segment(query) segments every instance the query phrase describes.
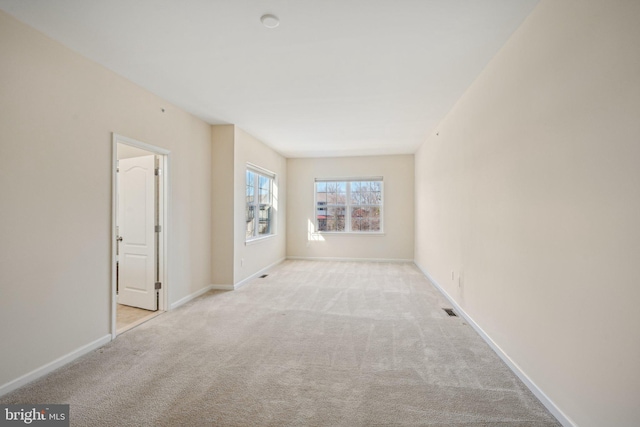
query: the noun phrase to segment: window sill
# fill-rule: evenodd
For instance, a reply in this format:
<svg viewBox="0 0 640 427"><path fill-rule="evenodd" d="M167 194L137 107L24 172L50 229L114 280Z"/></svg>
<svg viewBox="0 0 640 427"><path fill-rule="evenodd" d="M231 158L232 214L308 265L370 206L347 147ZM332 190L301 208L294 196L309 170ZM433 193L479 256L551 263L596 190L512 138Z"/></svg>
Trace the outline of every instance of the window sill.
<svg viewBox="0 0 640 427"><path fill-rule="evenodd" d="M258 237L249 240L245 240L245 246L247 246L259 243L272 238L276 236L275 234L270 234L270 235Z"/></svg>

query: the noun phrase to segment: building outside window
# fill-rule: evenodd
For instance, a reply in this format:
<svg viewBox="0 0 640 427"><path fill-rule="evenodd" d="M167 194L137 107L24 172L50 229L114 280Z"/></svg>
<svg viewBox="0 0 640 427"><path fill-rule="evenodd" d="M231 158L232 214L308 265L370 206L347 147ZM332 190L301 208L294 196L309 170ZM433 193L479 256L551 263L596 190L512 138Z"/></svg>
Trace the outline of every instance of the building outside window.
<svg viewBox="0 0 640 427"><path fill-rule="evenodd" d="M321 232L348 233L383 233L383 181L381 177L375 178L325 179L317 178L315 184L316 231Z"/></svg>
<svg viewBox="0 0 640 427"><path fill-rule="evenodd" d="M248 165L246 172L246 212L245 216L246 224L246 241L274 234L275 230L274 222L273 193L275 174L252 165Z"/></svg>

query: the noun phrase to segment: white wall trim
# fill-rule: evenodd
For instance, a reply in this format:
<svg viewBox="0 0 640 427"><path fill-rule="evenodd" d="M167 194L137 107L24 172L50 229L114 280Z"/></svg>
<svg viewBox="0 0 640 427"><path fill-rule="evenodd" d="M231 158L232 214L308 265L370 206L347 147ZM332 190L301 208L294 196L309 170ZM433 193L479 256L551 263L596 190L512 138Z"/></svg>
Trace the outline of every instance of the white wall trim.
<svg viewBox="0 0 640 427"><path fill-rule="evenodd" d="M452 305L457 314L463 317L503 361L530 390L562 425L566 427L576 427L577 425L561 410L554 403L527 375L489 336L456 302L432 276L414 260L414 263L418 268L434 286Z"/></svg>
<svg viewBox="0 0 640 427"><path fill-rule="evenodd" d="M161 199L159 209L159 217L162 228L159 258L160 262L160 275L159 280L163 285L158 294L159 298L158 310L168 311L173 309L168 305L169 271L169 234L171 195L169 183L170 177L171 152L169 150L126 137L113 132L112 137L112 216L111 259L111 332L113 340L117 337L116 315L117 311L116 274L116 224L117 210L116 212L118 186L117 181L117 149L118 143L145 150L159 156L161 163L160 167L163 171L161 179Z"/></svg>
<svg viewBox="0 0 640 427"><path fill-rule="evenodd" d="M210 290L214 289L214 285L209 285L191 294L186 296L175 302L170 305L170 310L173 310L186 303L202 295Z"/></svg>
<svg viewBox="0 0 640 427"><path fill-rule="evenodd" d="M222 290L229 291L234 290L234 286L230 284L212 284L210 287L210 289L215 290Z"/></svg>
<svg viewBox="0 0 640 427"><path fill-rule="evenodd" d="M245 285L252 280L259 276L263 274L267 271L281 263L287 259L288 258L282 258L267 266L248 277L240 281L234 285L234 289L237 289Z"/></svg>
<svg viewBox="0 0 640 427"><path fill-rule="evenodd" d="M414 263L414 261L410 259L396 259L374 258L353 258L331 257L308 257L288 256L287 259L292 260L326 261L351 262L373 262L396 263Z"/></svg>
<svg viewBox="0 0 640 427"><path fill-rule="evenodd" d="M4 395L48 374L57 369L90 352L106 344L112 340L112 335L108 334L67 354L32 371L20 377L0 386L0 396Z"/></svg>

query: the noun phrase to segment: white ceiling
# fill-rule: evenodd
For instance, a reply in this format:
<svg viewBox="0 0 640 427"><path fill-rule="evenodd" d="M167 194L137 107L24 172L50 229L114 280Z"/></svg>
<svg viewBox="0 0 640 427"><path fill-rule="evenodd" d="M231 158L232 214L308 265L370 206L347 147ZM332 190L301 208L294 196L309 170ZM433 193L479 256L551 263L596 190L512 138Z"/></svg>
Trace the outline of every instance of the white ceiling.
<svg viewBox="0 0 640 427"><path fill-rule="evenodd" d="M535 0L0 0L0 7L22 21L211 124L234 123L288 157L413 153L537 4ZM267 30L259 20L265 12L279 16L280 27Z"/></svg>

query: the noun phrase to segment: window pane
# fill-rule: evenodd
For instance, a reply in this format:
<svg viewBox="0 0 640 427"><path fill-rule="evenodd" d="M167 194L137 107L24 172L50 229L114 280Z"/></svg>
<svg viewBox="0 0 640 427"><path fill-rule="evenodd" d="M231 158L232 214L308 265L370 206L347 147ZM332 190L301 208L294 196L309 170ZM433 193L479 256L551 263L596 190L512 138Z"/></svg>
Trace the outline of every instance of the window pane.
<svg viewBox="0 0 640 427"><path fill-rule="evenodd" d="M340 182L336 183L337 192L337 196L336 203L342 205L346 205L347 202L346 197L346 184L348 183L343 182Z"/></svg>
<svg viewBox="0 0 640 427"><path fill-rule="evenodd" d="M337 184L334 182L328 182L327 185L327 203L330 204L337 204Z"/></svg>
<svg viewBox="0 0 640 427"><path fill-rule="evenodd" d="M254 185L254 178L255 176L253 172L246 170L246 209L245 213L246 231L246 238L253 237L254 225L253 227L254 221L253 222L254 215L254 208L253 204L255 200L254 199L255 192Z"/></svg>
<svg viewBox="0 0 640 427"><path fill-rule="evenodd" d="M268 205L260 205L259 216L258 235L266 235L271 234L271 227L272 207Z"/></svg>
<svg viewBox="0 0 640 427"><path fill-rule="evenodd" d="M322 203L326 204L327 200L326 189L326 183L324 182L318 182L320 183L316 183L316 199L317 203Z"/></svg>
<svg viewBox="0 0 640 427"><path fill-rule="evenodd" d="M380 207L371 207L370 210L370 215L369 219L370 227L370 231L381 231L381 211Z"/></svg>
<svg viewBox="0 0 640 427"><path fill-rule="evenodd" d="M255 225L254 216L254 210L255 206L247 204L246 213L246 238L250 238L254 236L254 223Z"/></svg>
<svg viewBox="0 0 640 427"><path fill-rule="evenodd" d="M327 204L332 205L346 205L346 184L343 182L327 182L326 185L327 192L326 197Z"/></svg>
<svg viewBox="0 0 640 427"><path fill-rule="evenodd" d="M380 207L357 206L359 207L352 207L351 214L351 221L352 231L362 231L366 232L373 231L380 231Z"/></svg>
<svg viewBox="0 0 640 427"><path fill-rule="evenodd" d="M342 207L327 207L326 226L326 231L345 231L345 209Z"/></svg>
<svg viewBox="0 0 640 427"><path fill-rule="evenodd" d="M254 201L254 190L253 186L247 186L246 189L246 199L247 203L253 203Z"/></svg>
<svg viewBox="0 0 640 427"><path fill-rule="evenodd" d="M247 203L252 203L254 200L254 173L250 171L246 171L246 197Z"/></svg>
<svg viewBox="0 0 640 427"><path fill-rule="evenodd" d="M273 193L273 185L274 179L270 176L266 176L251 170L246 170L246 210L245 214L246 228L245 235L247 240L261 236L274 234L274 211L272 207Z"/></svg>
<svg viewBox="0 0 640 427"><path fill-rule="evenodd" d="M316 211L316 217L317 231L326 231L327 217L326 196L326 192L317 194ZM321 183L324 184L324 188L326 189L326 183Z"/></svg>
<svg viewBox="0 0 640 427"><path fill-rule="evenodd" d="M317 217L317 231L327 231L327 217L326 212L318 212Z"/></svg>
<svg viewBox="0 0 640 427"><path fill-rule="evenodd" d="M259 203L264 204L270 204L270 199L271 180L270 178L259 175Z"/></svg>
<svg viewBox="0 0 640 427"><path fill-rule="evenodd" d="M350 203L353 204L361 204L361 193L360 195L361 187L360 182L352 182L350 183L351 187L351 192Z"/></svg>

